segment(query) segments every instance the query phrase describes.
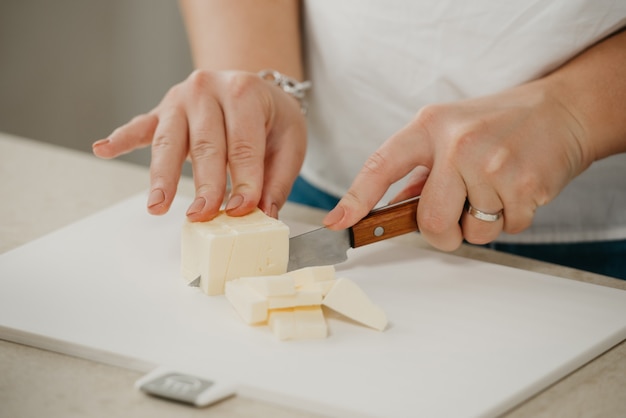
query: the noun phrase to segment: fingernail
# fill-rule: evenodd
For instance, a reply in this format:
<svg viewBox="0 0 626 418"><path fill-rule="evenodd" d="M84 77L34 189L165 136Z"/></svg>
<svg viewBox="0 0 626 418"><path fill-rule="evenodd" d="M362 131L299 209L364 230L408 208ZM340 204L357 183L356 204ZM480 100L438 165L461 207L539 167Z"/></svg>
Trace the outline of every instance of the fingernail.
<svg viewBox="0 0 626 418"><path fill-rule="evenodd" d="M327 214L323 221L324 225L329 226L333 225L340 221L345 215L345 211L343 207L341 206L337 206Z"/></svg>
<svg viewBox="0 0 626 418"><path fill-rule="evenodd" d="M151 191L151 192L148 199L148 203L147 204L148 208L151 208L160 204L164 202L165 198L165 194L164 193L161 189L155 189Z"/></svg>
<svg viewBox="0 0 626 418"><path fill-rule="evenodd" d="M191 204L186 213L187 216L189 216L199 212L203 209L206 204L206 199L202 197L197 197L192 204Z"/></svg>
<svg viewBox="0 0 626 418"><path fill-rule="evenodd" d="M271 206L269 216L270 216L277 219L279 210L277 205L274 202Z"/></svg>
<svg viewBox="0 0 626 418"><path fill-rule="evenodd" d="M244 197L238 194L237 194L232 196L231 197L226 206L227 211L236 209L237 208L244 202Z"/></svg>
<svg viewBox="0 0 626 418"><path fill-rule="evenodd" d="M95 147L110 143L111 142L110 139L106 138L97 141L92 144L92 147Z"/></svg>

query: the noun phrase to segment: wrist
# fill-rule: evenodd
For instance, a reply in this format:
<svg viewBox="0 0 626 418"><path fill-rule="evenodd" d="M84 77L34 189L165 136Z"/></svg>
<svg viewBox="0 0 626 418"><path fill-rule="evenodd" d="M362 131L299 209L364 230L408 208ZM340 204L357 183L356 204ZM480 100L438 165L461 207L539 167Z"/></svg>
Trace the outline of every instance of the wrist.
<svg viewBox="0 0 626 418"><path fill-rule="evenodd" d="M577 121L583 133L581 146L585 147L584 151L589 163L596 161L614 154L626 152L626 79L623 75L623 69L626 62L626 32L621 31L592 46L546 77L545 81L550 85L554 95Z"/></svg>
<svg viewBox="0 0 626 418"><path fill-rule="evenodd" d="M599 158L591 136L591 130L585 114L577 105L575 91L565 82L558 77L548 77L537 82L541 89L542 88L548 102L552 106L556 106L560 116L559 123L563 123L577 143L580 153L581 163L582 167L587 167Z"/></svg>

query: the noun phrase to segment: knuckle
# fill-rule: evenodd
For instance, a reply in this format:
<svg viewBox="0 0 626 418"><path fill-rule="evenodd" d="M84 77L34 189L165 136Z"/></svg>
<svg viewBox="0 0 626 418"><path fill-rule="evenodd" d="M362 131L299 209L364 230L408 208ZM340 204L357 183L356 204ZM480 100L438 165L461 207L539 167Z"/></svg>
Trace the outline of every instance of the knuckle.
<svg viewBox="0 0 626 418"><path fill-rule="evenodd" d="M186 96L192 100L198 100L202 97L206 97L211 91L215 90L216 80L216 74L209 71L196 69L192 72L188 78L186 83L185 90Z"/></svg>
<svg viewBox="0 0 626 418"><path fill-rule="evenodd" d="M532 219L522 219L518 218L514 219L505 219L505 223L503 229L507 233L512 234L516 234L520 233L525 230L531 225Z"/></svg>
<svg viewBox="0 0 626 418"><path fill-rule="evenodd" d="M166 196L172 191L170 190L176 190L176 179L168 175L163 172L161 167L151 166L151 183L154 188L159 188L163 189Z"/></svg>
<svg viewBox="0 0 626 418"><path fill-rule="evenodd" d="M547 185L540 183L535 187L535 195L534 204L537 206L543 206L547 204L552 200L552 196Z"/></svg>
<svg viewBox="0 0 626 418"><path fill-rule="evenodd" d="M523 201L510 202L506 207L504 215L504 223L503 228L504 232L511 234L517 234L525 230L531 226L535 213L536 207L530 206L527 201Z"/></svg>
<svg viewBox="0 0 626 418"><path fill-rule="evenodd" d="M421 231L426 233L432 236L440 236L446 233L449 229L449 225L447 221L443 218L435 213L429 211L422 214L418 222Z"/></svg>
<svg viewBox="0 0 626 418"><path fill-rule="evenodd" d="M213 157L219 156L220 150L216 143L207 139L198 139L198 140L191 142L189 150L192 161L196 161L204 159L209 159ZM197 137L203 138L207 138L207 135L203 133L196 133Z"/></svg>
<svg viewBox="0 0 626 418"><path fill-rule="evenodd" d="M181 96L181 91L184 90L183 83L179 83L169 88L161 101L160 106L163 106L165 103L175 101L173 102L179 101L179 100Z"/></svg>
<svg viewBox="0 0 626 418"><path fill-rule="evenodd" d="M483 164L481 164L483 171L488 178L496 178L502 175L505 171L509 165L508 163L512 154L510 150L503 148L499 147L485 154Z"/></svg>
<svg viewBox="0 0 626 418"><path fill-rule="evenodd" d="M504 231L507 233L512 234L516 234L520 233L527 228L522 224L518 222L510 222L504 227Z"/></svg>
<svg viewBox="0 0 626 418"><path fill-rule="evenodd" d="M211 97L216 94L219 83L218 76L216 73L205 70L194 70L185 81L184 86L179 87L184 90L179 94L185 98L194 102L198 102Z"/></svg>
<svg viewBox="0 0 626 418"><path fill-rule="evenodd" d="M205 197L208 201L212 199L215 200L221 194L219 193L224 193L224 188L217 184L213 183L200 183L196 188L196 196L201 196Z"/></svg>
<svg viewBox="0 0 626 418"><path fill-rule="evenodd" d="M367 175L376 176L381 176L386 172L386 168L388 164L386 157L379 151L375 151L374 153L370 155L366 161L363 166L363 173Z"/></svg>
<svg viewBox="0 0 626 418"><path fill-rule="evenodd" d="M368 207L368 206L367 202L363 202L363 201L359 194L353 190L348 190L344 196L343 199L351 208L357 208Z"/></svg>
<svg viewBox="0 0 626 418"><path fill-rule="evenodd" d="M213 77L212 73L206 70L196 69L189 75L188 79L190 86L194 89L204 89L212 83Z"/></svg>
<svg viewBox="0 0 626 418"><path fill-rule="evenodd" d="M226 88L229 93L229 96L236 100L240 99L249 95L252 90L257 86L260 80L257 76L251 73L237 72L232 74L227 78L226 83Z"/></svg>
<svg viewBox="0 0 626 418"><path fill-rule="evenodd" d="M517 179L517 195L528 200L532 200L532 203L537 206L542 206L548 203L550 199L550 194L548 186L542 179L540 176L531 170L525 170L524 172L520 173Z"/></svg>
<svg viewBox="0 0 626 418"><path fill-rule="evenodd" d="M464 230L464 238L470 243L478 245L483 245L489 243L495 239L493 232L487 231L475 231L469 232Z"/></svg>
<svg viewBox="0 0 626 418"><path fill-rule="evenodd" d="M433 128L440 125L441 120L445 117L446 111L445 105L437 104L431 104L423 107L418 111L413 120L414 124L425 127L425 129L430 130L429 128Z"/></svg>
<svg viewBox="0 0 626 418"><path fill-rule="evenodd" d="M228 157L229 161L234 162L240 164L244 164L253 162L256 158L258 153L254 146L250 142L246 141L238 140L240 141L234 141L229 144L228 153Z"/></svg>
<svg viewBox="0 0 626 418"><path fill-rule="evenodd" d="M464 132L459 135L456 140L455 155L460 159L475 158L476 152L481 141L485 136L479 132L481 131L472 129ZM483 154L481 159L488 160L488 157Z"/></svg>
<svg viewBox="0 0 626 418"><path fill-rule="evenodd" d="M152 147L153 151L167 150L173 146L174 142L170 136L163 133L158 133L160 134L155 135L152 142Z"/></svg>
<svg viewBox="0 0 626 418"><path fill-rule="evenodd" d="M425 106L420 109L409 124L413 130L425 138L436 138L442 136L449 136L450 127L448 122L450 119L450 110L448 105L442 104L431 104Z"/></svg>

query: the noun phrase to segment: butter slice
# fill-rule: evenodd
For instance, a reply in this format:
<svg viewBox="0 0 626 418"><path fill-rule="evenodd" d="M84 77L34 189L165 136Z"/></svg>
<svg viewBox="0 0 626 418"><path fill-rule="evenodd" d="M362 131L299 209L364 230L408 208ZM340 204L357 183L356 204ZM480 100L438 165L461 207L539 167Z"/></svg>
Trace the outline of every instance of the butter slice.
<svg viewBox="0 0 626 418"><path fill-rule="evenodd" d="M384 330L388 322L384 311L373 303L361 288L354 282L346 278L339 278L323 300L321 304L349 318L362 324L380 331Z"/></svg>
<svg viewBox="0 0 626 418"><path fill-rule="evenodd" d="M240 278L239 281L249 286L264 296L284 296L295 295L296 291L294 280L291 276L285 274L283 275L257 276Z"/></svg>
<svg viewBox="0 0 626 418"><path fill-rule="evenodd" d="M182 274L187 283L200 276L200 288L209 295L224 294L224 285L227 281L244 276L278 275L286 272L288 262L289 240L289 228L284 223L266 215L258 208L251 213L241 217L231 217L222 212L213 220L206 222L190 222L186 220L182 230Z"/></svg>
<svg viewBox="0 0 626 418"><path fill-rule="evenodd" d="M250 287L238 280L233 280L225 283L225 297L231 304L244 321L249 324L256 324L265 322L268 317L268 308L267 299Z"/></svg>
<svg viewBox="0 0 626 418"><path fill-rule="evenodd" d="M326 265L324 266L311 266L292 271L288 273L294 280L297 287L321 281L335 280L335 267L332 265Z"/></svg>
<svg viewBox="0 0 626 418"><path fill-rule="evenodd" d="M326 280L322 281L304 284L297 288L300 291L306 291L319 292L322 296L326 296L335 284L337 282L334 280Z"/></svg>
<svg viewBox="0 0 626 418"><path fill-rule="evenodd" d="M279 296L267 297L268 309L279 309L296 307L321 305L322 301L322 295L320 291L315 291L301 290L292 295Z"/></svg>
<svg viewBox="0 0 626 418"><path fill-rule="evenodd" d="M281 340L316 339L322 339L327 337L328 331L321 307L315 306L313 307L305 307L275 310L270 310L269 313L268 325L277 338Z"/></svg>
<svg viewBox="0 0 626 418"><path fill-rule="evenodd" d="M209 295L223 294L224 290L224 283L236 236L231 229L224 225L216 222L206 222L192 223L186 220L183 226L181 251L182 267L182 274L187 283L200 276L200 288Z"/></svg>

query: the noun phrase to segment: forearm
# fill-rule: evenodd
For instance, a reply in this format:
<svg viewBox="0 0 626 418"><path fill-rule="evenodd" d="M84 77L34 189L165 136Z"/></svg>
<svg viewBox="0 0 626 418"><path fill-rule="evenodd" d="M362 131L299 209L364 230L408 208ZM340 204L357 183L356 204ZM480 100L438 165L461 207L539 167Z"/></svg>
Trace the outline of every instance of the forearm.
<svg viewBox="0 0 626 418"><path fill-rule="evenodd" d="M181 9L186 25L193 58L196 68L208 70L241 70L257 72L263 69L273 69L300 80L303 78L299 11L300 5L298 0L274 0L270 1L248 0L181 0Z"/></svg>
<svg viewBox="0 0 626 418"><path fill-rule="evenodd" d="M617 153L626 152L626 30L621 31L585 51L544 79L559 100L580 123L583 151L589 163Z"/></svg>

